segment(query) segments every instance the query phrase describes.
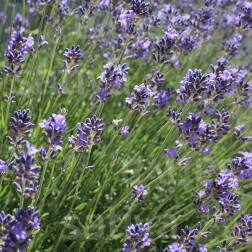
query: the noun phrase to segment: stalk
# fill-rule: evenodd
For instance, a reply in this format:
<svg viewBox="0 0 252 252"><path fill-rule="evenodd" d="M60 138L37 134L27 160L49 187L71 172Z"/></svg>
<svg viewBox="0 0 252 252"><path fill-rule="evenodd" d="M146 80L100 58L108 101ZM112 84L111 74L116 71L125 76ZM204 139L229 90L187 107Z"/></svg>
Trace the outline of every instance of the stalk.
<svg viewBox="0 0 252 252"><path fill-rule="evenodd" d="M84 169L78 181L78 182L75 192L74 197L72 201L72 203L67 214L68 215L70 214L74 206L78 193L81 183L83 177L85 172L85 167ZM65 225L62 230L59 237L57 242L56 245L55 245L53 250L56 251L57 251L58 248L62 239L66 226L67 225ZM88 155L86 163L86 168L88 165L88 164L90 157L92 149L92 146L91 146L88 151ZM67 221L67 223L68 225L70 221Z"/></svg>

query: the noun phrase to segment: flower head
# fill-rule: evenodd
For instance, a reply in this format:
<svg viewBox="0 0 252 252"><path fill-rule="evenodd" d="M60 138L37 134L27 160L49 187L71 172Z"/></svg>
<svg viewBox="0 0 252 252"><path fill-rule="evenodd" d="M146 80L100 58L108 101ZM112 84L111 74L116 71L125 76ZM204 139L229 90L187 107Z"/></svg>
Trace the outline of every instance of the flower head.
<svg viewBox="0 0 252 252"><path fill-rule="evenodd" d="M144 189L146 188L142 185L138 186L136 185L133 187L132 200L135 200L137 198L139 203L142 203L144 199L144 196L148 194L147 190Z"/></svg>

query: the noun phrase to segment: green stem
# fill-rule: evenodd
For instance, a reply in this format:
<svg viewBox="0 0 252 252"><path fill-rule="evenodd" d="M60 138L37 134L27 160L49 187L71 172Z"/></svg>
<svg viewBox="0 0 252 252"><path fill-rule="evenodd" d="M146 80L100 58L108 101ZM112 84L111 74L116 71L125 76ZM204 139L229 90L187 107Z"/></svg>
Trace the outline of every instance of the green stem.
<svg viewBox="0 0 252 252"><path fill-rule="evenodd" d="M70 207L67 215L69 215L71 212L74 206L79 190L82 180L83 177L85 172L85 167L83 171L81 174L80 178L79 178L77 186L75 192L72 202L71 206ZM62 239L66 226L67 225L65 225L62 230L59 237L57 242L53 250L53 251L57 251L58 248ZM88 155L86 163L86 168L88 165L92 149L92 146L91 146L88 151ZM67 224L69 224L69 221L67 221Z"/></svg>
<svg viewBox="0 0 252 252"><path fill-rule="evenodd" d="M11 37L12 32L14 19L16 6L15 3L12 7L12 13L11 20L10 33L9 33Z"/></svg>
<svg viewBox="0 0 252 252"><path fill-rule="evenodd" d="M8 5L8 0L5 0L4 7L4 14L3 19L1 23L0 32L0 37L3 37L1 36L2 34L4 23L4 19L6 16Z"/></svg>
<svg viewBox="0 0 252 252"><path fill-rule="evenodd" d="M23 207L24 199L23 195L25 187L25 180L23 176L22 179L22 191L20 201L20 209L24 208Z"/></svg>
<svg viewBox="0 0 252 252"><path fill-rule="evenodd" d="M124 216L123 217L119 223L110 235L112 237L113 237L124 222L126 219L131 213L134 208L134 207L136 204L138 200L138 198L136 198L131 205L131 206Z"/></svg>
<svg viewBox="0 0 252 252"><path fill-rule="evenodd" d="M45 85L43 95L44 93L44 97L46 94L47 88L50 76L50 75L52 68L55 56L56 50L58 43L58 42L56 39L52 53L52 55L49 68L47 76Z"/></svg>
<svg viewBox="0 0 252 252"><path fill-rule="evenodd" d="M9 95L9 100L7 105L7 109L5 119L3 134L7 133L6 132L5 133L6 129L9 116L10 104L10 102L11 96L14 84L14 78L12 78L11 81L11 85Z"/></svg>
<svg viewBox="0 0 252 252"><path fill-rule="evenodd" d="M25 18L25 6L26 2L27 1L23 0L23 5L22 9L23 13L22 11L22 18L23 16L22 21L22 28L24 26Z"/></svg>
<svg viewBox="0 0 252 252"><path fill-rule="evenodd" d="M49 161L50 160L46 160L44 165L43 168L40 181L39 185L39 189L36 200L35 201L34 207L36 208L37 203L40 197L40 193L41 195L44 180L46 171ZM46 155L49 159L50 148L49 148Z"/></svg>

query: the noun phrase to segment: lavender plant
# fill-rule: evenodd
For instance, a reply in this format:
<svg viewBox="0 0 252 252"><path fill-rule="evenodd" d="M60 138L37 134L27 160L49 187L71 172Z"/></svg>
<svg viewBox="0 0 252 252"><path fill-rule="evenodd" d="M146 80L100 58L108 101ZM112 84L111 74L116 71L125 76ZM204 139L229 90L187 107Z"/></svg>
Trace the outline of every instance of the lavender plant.
<svg viewBox="0 0 252 252"><path fill-rule="evenodd" d="M2 96L0 107L0 251L92 251L162 251L166 252L250 251L251 243L251 210L252 146L251 103L252 87L251 76L252 2L245 0L234 1L218 0L191 1L135 0L32 0L4 0L0 5L0 92Z"/></svg>

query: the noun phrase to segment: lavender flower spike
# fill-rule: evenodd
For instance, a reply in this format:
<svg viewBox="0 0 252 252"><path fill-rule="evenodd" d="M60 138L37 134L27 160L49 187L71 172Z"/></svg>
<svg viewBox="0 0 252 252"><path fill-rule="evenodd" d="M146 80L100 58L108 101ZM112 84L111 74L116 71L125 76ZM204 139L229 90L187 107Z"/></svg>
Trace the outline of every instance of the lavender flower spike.
<svg viewBox="0 0 252 252"><path fill-rule="evenodd" d="M127 234L131 237L128 239L126 239L126 243L123 246L123 251L128 252L134 251L136 252L140 252L144 247L149 246L150 246L150 242L151 240L149 237L149 233L147 233L147 231L149 227L149 223L145 223L144 225L141 223L138 224L129 226L127 230Z"/></svg>
<svg viewBox="0 0 252 252"><path fill-rule="evenodd" d="M144 196L148 194L147 190L144 189L146 188L142 185L138 186L136 185L133 187L132 200L135 200L137 198L139 203L142 203L144 199Z"/></svg>

